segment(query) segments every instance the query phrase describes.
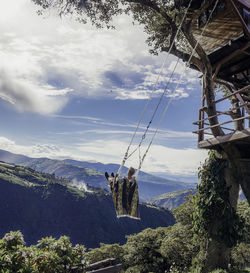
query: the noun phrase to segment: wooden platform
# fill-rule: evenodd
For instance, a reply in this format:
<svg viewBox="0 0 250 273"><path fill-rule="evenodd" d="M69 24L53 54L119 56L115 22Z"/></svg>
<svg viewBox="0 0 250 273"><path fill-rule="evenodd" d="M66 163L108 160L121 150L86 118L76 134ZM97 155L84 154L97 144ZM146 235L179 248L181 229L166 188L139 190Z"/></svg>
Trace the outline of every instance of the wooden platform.
<svg viewBox="0 0 250 273"><path fill-rule="evenodd" d="M119 273L122 269L122 265L118 263L117 259L113 258L109 258L92 264L87 267L83 267L82 265L78 266L77 266L70 271L73 273L84 273L82 272L91 273Z"/></svg>
<svg viewBox="0 0 250 273"><path fill-rule="evenodd" d="M209 138L205 140L198 142L198 146L199 148L210 149L214 149L219 145L224 143L228 143L233 142L237 144L245 143L249 143L250 145L250 128L239 131L237 131L233 133L228 134L214 138Z"/></svg>

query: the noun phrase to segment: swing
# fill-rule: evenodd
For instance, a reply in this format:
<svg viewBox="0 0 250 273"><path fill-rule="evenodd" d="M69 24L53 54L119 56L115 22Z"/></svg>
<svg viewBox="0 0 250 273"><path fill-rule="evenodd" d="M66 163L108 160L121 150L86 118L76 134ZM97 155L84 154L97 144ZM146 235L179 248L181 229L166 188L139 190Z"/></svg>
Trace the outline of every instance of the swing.
<svg viewBox="0 0 250 273"><path fill-rule="evenodd" d="M163 69L173 47L175 39L178 35L192 1L190 0L188 7L183 17L180 25L176 33L167 55L164 61L159 74L157 80L145 106L143 111L128 147L120 167L117 174L111 173L110 177L106 171L105 176L109 183L112 194L113 199L116 212L118 218L125 216L132 218L138 219L140 220L138 208L139 202L138 188L137 179L138 175L143 163L146 156L159 129L162 122L171 103L178 88L195 52L196 48L199 43L215 9L219 1L217 0L203 29L199 39L197 41L187 62L185 68L182 72L173 92L161 116L161 118L156 128L149 144L142 158L140 150L142 144L151 125L161 102L165 95L169 84L173 76L179 62L180 58L179 57L177 61L170 77L167 83L151 118L147 126L139 144L135 150L129 154L132 143L141 123L143 117L151 99L159 78L162 73ZM139 166L136 172L135 176L133 176L135 172L134 168L131 167L128 172L128 177L120 178L121 173L124 165L127 159L134 154L139 149Z"/></svg>
<svg viewBox="0 0 250 273"><path fill-rule="evenodd" d="M112 172L110 177L107 172L105 172L105 176L109 183L110 188L111 190L114 203L114 205L118 219L120 217L128 216L135 219L140 219L138 208L139 203L138 186L138 185L134 176L133 176L135 172L134 168L131 167L128 172L128 176L127 177L119 178L117 174L115 177L113 173Z"/></svg>

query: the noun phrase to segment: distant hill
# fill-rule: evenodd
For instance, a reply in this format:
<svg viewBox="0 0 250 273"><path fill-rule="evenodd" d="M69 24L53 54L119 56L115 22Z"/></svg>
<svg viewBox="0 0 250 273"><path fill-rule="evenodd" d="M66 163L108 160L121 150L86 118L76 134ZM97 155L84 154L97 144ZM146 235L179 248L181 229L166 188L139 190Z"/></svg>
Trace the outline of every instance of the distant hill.
<svg viewBox="0 0 250 273"><path fill-rule="evenodd" d="M151 199L150 202L151 203L160 207L166 208L171 210L179 206L186 201L186 198L190 195L192 195L196 193L197 191L194 189L187 189L189 190L177 191L169 192Z"/></svg>
<svg viewBox="0 0 250 273"><path fill-rule="evenodd" d="M187 190L179 191L175 191L163 194L159 196L153 198L148 202L150 203L153 205L154 205L165 208L171 210L179 206L186 201L188 196L193 195L197 193L197 190L195 189L189 189ZM240 190L239 195L239 200L246 200L246 199L242 191L243 190Z"/></svg>
<svg viewBox="0 0 250 273"><path fill-rule="evenodd" d="M164 178L149 174L145 172L141 171L139 175L138 181L140 197L143 200L148 201L152 198L159 195L163 194L167 192L170 192L178 190L185 190L193 187L195 185L193 184L180 182ZM80 161L69 159L63 161L76 166L97 170L96 171L103 173L107 170L110 174L112 172L116 173L120 166L117 164L105 164L98 162L94 163L92 162ZM128 168L124 166L122 174L123 176L127 174Z"/></svg>
<svg viewBox="0 0 250 273"><path fill-rule="evenodd" d="M31 158L21 155L14 154L0 149L0 160L7 162L21 165L32 168L38 171L53 174L67 178L74 181L84 182L91 186L106 189L108 190L108 186L104 176L105 171L116 173L119 167L119 164L106 164L72 160L68 159L63 161L59 160L54 160L46 158ZM149 174L141 171L138 180L140 199L142 201L147 201L156 196L169 192L180 190L185 190L190 188L194 185L166 179ZM122 176L127 173L128 168L124 167Z"/></svg>
<svg viewBox="0 0 250 273"><path fill-rule="evenodd" d="M57 238L62 235L66 235L70 237L73 244L80 243L89 248L97 247L100 242L109 243L125 243L125 235L136 233L148 227L155 228L159 226L164 226L173 225L175 221L173 215L167 210L147 205L140 204L139 208L141 217L141 221L128 218L123 218L117 219L115 213L111 196L107 191L103 190L88 192L84 192L68 185L68 181L49 174L41 173L25 167L0 162L0 190L1 194L0 205L0 216L1 220L0 231L0 237L11 230L19 230L23 233L28 244L35 244L41 237L52 236Z"/></svg>

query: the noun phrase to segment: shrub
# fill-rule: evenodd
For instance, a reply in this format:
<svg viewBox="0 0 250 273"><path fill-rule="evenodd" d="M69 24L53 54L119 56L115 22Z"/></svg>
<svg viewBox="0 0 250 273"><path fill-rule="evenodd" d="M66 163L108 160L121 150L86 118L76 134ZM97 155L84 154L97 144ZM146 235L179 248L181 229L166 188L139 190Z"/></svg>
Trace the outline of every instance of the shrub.
<svg viewBox="0 0 250 273"><path fill-rule="evenodd" d="M47 237L40 240L36 246L25 247L25 242L20 231L7 233L0 241L0 271L5 273L9 272L30 273L44 273L70 272L70 269L75 266L85 267L86 263L84 258L85 250L84 246L77 245L73 247L68 237L64 236L61 237L57 240L51 237Z"/></svg>

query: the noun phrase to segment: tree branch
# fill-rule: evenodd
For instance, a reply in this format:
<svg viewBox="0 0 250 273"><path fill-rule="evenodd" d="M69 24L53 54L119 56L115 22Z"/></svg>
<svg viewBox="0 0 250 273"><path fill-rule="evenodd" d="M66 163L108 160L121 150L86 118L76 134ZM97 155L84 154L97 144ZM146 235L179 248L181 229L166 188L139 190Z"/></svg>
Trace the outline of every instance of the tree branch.
<svg viewBox="0 0 250 273"><path fill-rule="evenodd" d="M179 50L176 48L175 43L170 53L181 59L185 62L186 62L190 59L190 64L192 64L196 66L200 71L203 71L204 69L203 63L200 60L200 59L194 56L192 56L192 58L190 54L189 54ZM163 46L162 51L168 52L170 48L169 46L168 48L164 47ZM191 59L189 58L191 57Z"/></svg>
<svg viewBox="0 0 250 273"><path fill-rule="evenodd" d="M170 25L174 24L174 23L169 15L161 9L156 3L150 0L124 0L129 3L142 4L140 5L145 6L150 8L156 12L160 14L167 20Z"/></svg>
<svg viewBox="0 0 250 273"><path fill-rule="evenodd" d="M150 0L124 0L129 3L139 4L143 6L145 6L150 8L154 11L161 15L164 19L166 19L168 23L169 23L172 30L172 33L176 33L178 28L177 27L175 23L169 15L160 7L154 2Z"/></svg>
<svg viewBox="0 0 250 273"><path fill-rule="evenodd" d="M214 0L209 0L211 1L205 1L204 5L200 7L197 11L194 12L192 17L191 18L189 22L191 26L195 20L196 21L205 10L211 5Z"/></svg>

